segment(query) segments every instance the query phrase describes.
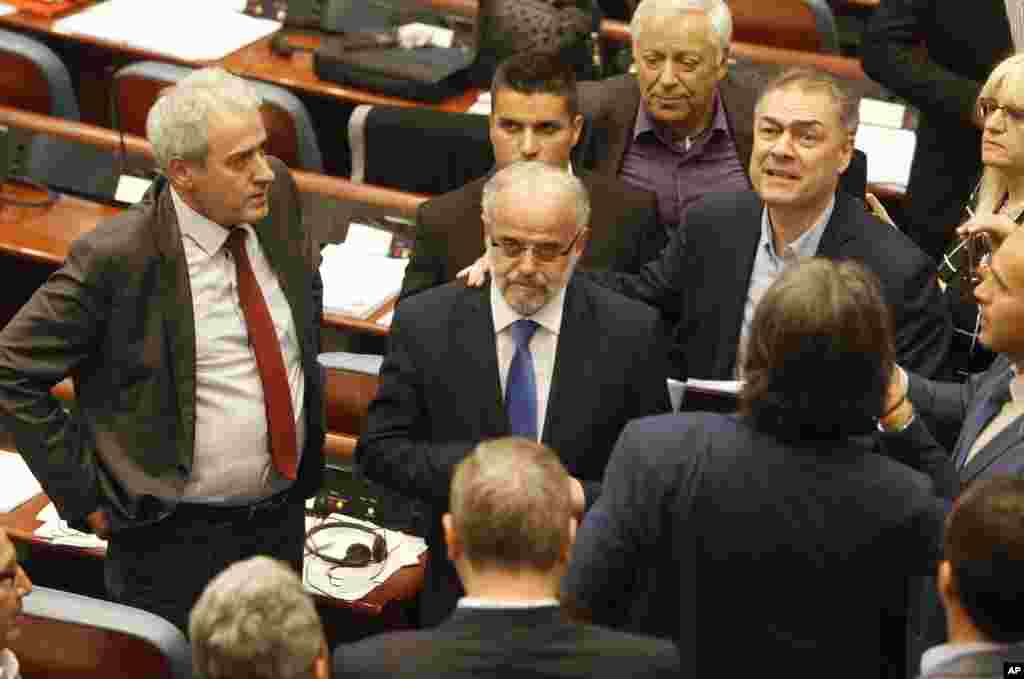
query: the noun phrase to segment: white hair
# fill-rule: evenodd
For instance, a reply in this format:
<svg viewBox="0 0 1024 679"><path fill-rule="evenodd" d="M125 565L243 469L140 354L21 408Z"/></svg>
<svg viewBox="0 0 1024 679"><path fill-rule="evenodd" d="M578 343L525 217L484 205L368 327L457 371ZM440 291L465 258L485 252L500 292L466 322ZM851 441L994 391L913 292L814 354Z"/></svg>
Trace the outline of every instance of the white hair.
<svg viewBox="0 0 1024 679"><path fill-rule="evenodd" d="M706 13L713 29L717 35L723 55L728 53L731 43L733 28L731 12L724 0L642 0L633 15L630 25L631 38L634 44L638 41L643 28L651 20L662 20L689 12L698 11Z"/></svg>
<svg viewBox="0 0 1024 679"><path fill-rule="evenodd" d="M284 563L265 556L257 556L231 565L210 581L191 612L189 630L195 672L206 679L306 679L323 648L324 638L321 623L313 602L296 573Z"/></svg>
<svg viewBox="0 0 1024 679"><path fill-rule="evenodd" d="M166 171L170 161L176 158L204 163L209 149L208 129L210 115L225 113L243 113L258 112L262 103L261 98L250 83L216 66L194 71L171 87L163 91L148 113L146 124L147 137L153 147L157 165L161 170Z"/></svg>
<svg viewBox="0 0 1024 679"><path fill-rule="evenodd" d="M562 192L573 200L575 207L577 228L586 227L589 223L591 208L588 193L585 187L577 177L561 168L557 168L540 161L519 161L502 169L487 181L483 189L482 210L485 222L493 223L494 202L498 194L511 189L523 189L527 194L554 193Z"/></svg>

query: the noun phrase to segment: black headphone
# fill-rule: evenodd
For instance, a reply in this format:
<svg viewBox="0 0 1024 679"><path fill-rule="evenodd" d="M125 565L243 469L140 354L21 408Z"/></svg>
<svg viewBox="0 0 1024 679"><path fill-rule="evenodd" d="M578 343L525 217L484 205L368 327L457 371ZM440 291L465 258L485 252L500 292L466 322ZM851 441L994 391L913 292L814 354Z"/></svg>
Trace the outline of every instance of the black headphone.
<svg viewBox="0 0 1024 679"><path fill-rule="evenodd" d="M386 540L380 532L357 523L342 521L325 521L311 528L306 535L306 547L310 553L327 562L337 566L350 567L363 567L376 563L383 563L388 555ZM361 543L353 543L347 549L344 557L338 558L322 552L310 538L316 533L333 528L347 528L365 532L374 536L372 549ZM325 517L341 508L344 504L344 499L334 493L316 495L312 511L314 515Z"/></svg>

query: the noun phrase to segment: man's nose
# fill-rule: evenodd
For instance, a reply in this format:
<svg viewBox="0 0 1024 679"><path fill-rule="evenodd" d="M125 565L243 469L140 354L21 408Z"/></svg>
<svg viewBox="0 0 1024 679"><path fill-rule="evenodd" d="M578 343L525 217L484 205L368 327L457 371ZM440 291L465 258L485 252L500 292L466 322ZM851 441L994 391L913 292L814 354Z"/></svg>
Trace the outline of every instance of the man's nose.
<svg viewBox="0 0 1024 679"><path fill-rule="evenodd" d="M679 79L677 75L675 65L671 59L666 59L660 70L658 81L663 87L674 87L679 84Z"/></svg>
<svg viewBox="0 0 1024 679"><path fill-rule="evenodd" d="M539 146L537 138L532 129L526 129L522 134L520 144L520 153L525 158L530 159L536 156L539 151Z"/></svg>

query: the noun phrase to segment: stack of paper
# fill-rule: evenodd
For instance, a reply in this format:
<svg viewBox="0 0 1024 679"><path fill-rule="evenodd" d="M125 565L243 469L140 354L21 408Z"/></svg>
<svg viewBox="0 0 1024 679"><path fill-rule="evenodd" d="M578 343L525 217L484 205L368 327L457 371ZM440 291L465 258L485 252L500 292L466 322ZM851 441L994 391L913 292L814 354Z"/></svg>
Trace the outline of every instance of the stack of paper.
<svg viewBox="0 0 1024 679"><path fill-rule="evenodd" d="M3 451L0 455L0 512L10 512L28 500L42 492L41 486L28 467L21 455L7 451Z"/></svg>
<svg viewBox="0 0 1024 679"><path fill-rule="evenodd" d="M93 534L81 532L72 528L60 518L55 506L51 503L40 511L36 518L43 522L43 526L39 527L34 533L37 537L45 538L56 544L85 548L107 549L107 542Z"/></svg>
<svg viewBox="0 0 1024 679"><path fill-rule="evenodd" d="M238 2L187 0L108 0L53 23L53 30L58 33L77 34L107 41L125 44L135 48L186 61L202 62L219 60L233 52L280 29L280 22L257 18L236 11Z"/></svg>
<svg viewBox="0 0 1024 679"><path fill-rule="evenodd" d="M860 105L860 115L861 121L855 139L855 147L863 151L867 157L867 182L875 184L894 184L905 188L908 182L916 143L915 131L902 128L905 115L905 106L873 99L862 99Z"/></svg>
<svg viewBox="0 0 1024 679"><path fill-rule="evenodd" d="M326 245L321 252L322 260L320 270L324 286L324 310L366 319L400 291L408 259L387 257L392 236L389 232L353 223L350 227L345 243Z"/></svg>
<svg viewBox="0 0 1024 679"><path fill-rule="evenodd" d="M382 535L386 541L388 556L384 563L374 563L362 568L339 567L308 553L304 560L304 583L308 591L349 601L361 599L403 567L417 564L419 557L426 549L426 542L421 538L396 531L387 530L368 522L340 514L333 514L325 521L341 521L362 525ZM314 534L309 540L318 550L335 558L343 558L349 545L358 542L371 547L375 536L367 532L352 528L338 527L325 529ZM306 516L306 526L307 532L325 519Z"/></svg>

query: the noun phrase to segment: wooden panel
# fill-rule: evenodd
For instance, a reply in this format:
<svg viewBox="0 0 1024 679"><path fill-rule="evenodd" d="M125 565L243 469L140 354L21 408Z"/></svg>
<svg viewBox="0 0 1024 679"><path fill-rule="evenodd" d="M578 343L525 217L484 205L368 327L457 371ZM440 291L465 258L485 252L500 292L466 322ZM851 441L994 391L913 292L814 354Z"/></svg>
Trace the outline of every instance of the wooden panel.
<svg viewBox="0 0 1024 679"><path fill-rule="evenodd" d="M822 42L818 33L815 18L811 9L800 0L773 0L769 2L762 0L726 0L733 14L733 40L796 50L815 52L820 50Z"/></svg>
<svg viewBox="0 0 1024 679"><path fill-rule="evenodd" d="M52 111L48 84L42 72L37 66L27 59L4 51L0 51L0 104L46 114Z"/></svg>

